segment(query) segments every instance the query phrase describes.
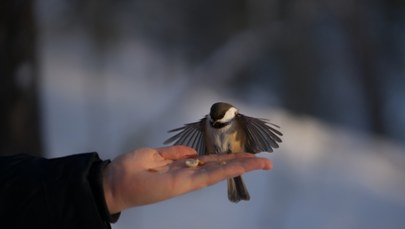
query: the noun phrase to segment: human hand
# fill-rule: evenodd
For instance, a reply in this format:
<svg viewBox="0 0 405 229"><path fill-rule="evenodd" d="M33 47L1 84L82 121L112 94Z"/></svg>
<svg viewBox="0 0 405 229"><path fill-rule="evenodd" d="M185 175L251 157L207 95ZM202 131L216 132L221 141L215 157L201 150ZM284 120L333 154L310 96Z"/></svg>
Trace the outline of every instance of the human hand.
<svg viewBox="0 0 405 229"><path fill-rule="evenodd" d="M172 146L161 148L144 148L119 156L110 163L105 169L103 173L103 185L106 201L110 214L116 213L128 208L153 203L167 199L211 185L223 180L237 176L249 171L261 169L266 170L270 170L272 165L270 160L257 157L252 154L244 153L238 153L230 154L197 156L196 151L192 148L184 146ZM195 168L191 168L185 165L185 161L190 158L197 158L205 163Z"/></svg>

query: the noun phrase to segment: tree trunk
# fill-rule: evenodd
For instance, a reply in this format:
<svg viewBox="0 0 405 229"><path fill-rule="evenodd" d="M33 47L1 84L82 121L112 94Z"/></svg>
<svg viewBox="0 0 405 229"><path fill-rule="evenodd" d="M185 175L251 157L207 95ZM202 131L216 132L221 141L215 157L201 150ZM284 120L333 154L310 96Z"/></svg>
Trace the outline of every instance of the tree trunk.
<svg viewBox="0 0 405 229"><path fill-rule="evenodd" d="M40 155L42 150L38 109L37 80L36 35L35 21L34 14L34 1L27 1L3 0L0 4L0 100L0 105L2 110L0 113L0 155L9 154L24 153Z"/></svg>

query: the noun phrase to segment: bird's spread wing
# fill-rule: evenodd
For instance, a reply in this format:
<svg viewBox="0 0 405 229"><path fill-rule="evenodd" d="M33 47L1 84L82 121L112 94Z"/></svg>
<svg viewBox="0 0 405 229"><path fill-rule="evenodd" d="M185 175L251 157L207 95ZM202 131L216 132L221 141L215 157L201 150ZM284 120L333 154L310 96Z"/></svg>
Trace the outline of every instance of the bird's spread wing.
<svg viewBox="0 0 405 229"><path fill-rule="evenodd" d="M168 139L164 142L164 144L168 144L173 143L173 145L185 145L193 148L201 155L205 154L206 149L205 145L204 134L204 127L206 120L206 118L202 118L199 122L190 123L186 124L182 127L171 130L168 132L178 132L178 133Z"/></svg>
<svg viewBox="0 0 405 229"><path fill-rule="evenodd" d="M245 129L244 130L246 134L246 143L245 147L248 152L256 153L261 152L272 152L274 148L278 148L280 146L277 144L282 142L281 138L280 138L283 134L278 130L276 130L280 127L272 123L265 119L260 119L247 116L238 113L237 118L238 122L240 122L240 126Z"/></svg>

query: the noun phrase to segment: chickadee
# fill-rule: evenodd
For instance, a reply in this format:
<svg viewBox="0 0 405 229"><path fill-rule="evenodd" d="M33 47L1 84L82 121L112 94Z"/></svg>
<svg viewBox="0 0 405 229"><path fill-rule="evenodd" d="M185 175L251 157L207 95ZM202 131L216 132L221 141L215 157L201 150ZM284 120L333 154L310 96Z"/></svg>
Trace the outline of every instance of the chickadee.
<svg viewBox="0 0 405 229"><path fill-rule="evenodd" d="M232 105L227 103L219 102L212 105L209 114L197 122L186 124L182 127L171 130L169 132L179 132L165 141L164 144L168 144L174 142L173 145L184 145L192 147L196 149L200 155L216 153L232 153L245 152L256 153L265 151L270 152L279 147L278 143L283 141L279 138L283 134L275 128L280 128L277 125L270 123L265 119L260 119L247 116L239 113L238 109ZM228 199L232 202L238 202L241 200L250 200L250 195L240 175L231 179L227 180L228 194Z"/></svg>

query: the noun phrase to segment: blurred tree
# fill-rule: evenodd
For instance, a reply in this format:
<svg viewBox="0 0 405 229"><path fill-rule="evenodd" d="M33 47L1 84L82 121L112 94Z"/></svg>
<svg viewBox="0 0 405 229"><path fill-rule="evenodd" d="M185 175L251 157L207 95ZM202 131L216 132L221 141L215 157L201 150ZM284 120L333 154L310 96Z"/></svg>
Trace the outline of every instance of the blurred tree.
<svg viewBox="0 0 405 229"><path fill-rule="evenodd" d="M35 1L27 1L3 0L0 4L0 91L0 105L2 110L0 114L0 154L4 154L27 153L37 155L42 151L38 112L37 79L37 73L35 23L33 11Z"/></svg>

